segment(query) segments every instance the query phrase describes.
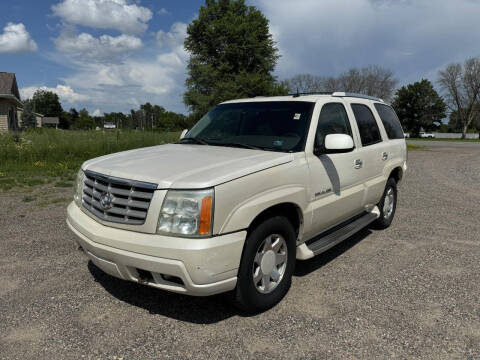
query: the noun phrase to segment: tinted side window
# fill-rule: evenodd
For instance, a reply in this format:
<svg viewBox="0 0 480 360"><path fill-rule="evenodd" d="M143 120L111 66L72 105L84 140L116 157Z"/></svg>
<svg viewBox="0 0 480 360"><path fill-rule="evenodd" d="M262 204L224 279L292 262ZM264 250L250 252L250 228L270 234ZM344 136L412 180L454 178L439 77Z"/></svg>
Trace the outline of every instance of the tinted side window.
<svg viewBox="0 0 480 360"><path fill-rule="evenodd" d="M352 135L351 129L347 113L343 105L339 103L330 103L323 105L319 118L316 134L316 145L323 145L326 135L331 134L343 134Z"/></svg>
<svg viewBox="0 0 480 360"><path fill-rule="evenodd" d="M400 122L396 114L393 109L389 106L381 104L375 103L374 105L381 119L389 139L404 139L404 134Z"/></svg>
<svg viewBox="0 0 480 360"><path fill-rule="evenodd" d="M371 111L367 106L360 104L352 104L351 106L356 120L358 125L359 130L362 143L363 146L371 145L382 141L379 129L376 121Z"/></svg>

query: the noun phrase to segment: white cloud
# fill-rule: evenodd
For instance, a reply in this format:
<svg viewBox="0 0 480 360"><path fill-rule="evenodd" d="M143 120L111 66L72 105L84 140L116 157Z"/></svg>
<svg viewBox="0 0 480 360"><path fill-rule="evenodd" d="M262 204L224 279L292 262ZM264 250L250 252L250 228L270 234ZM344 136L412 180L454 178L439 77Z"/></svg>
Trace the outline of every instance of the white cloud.
<svg viewBox="0 0 480 360"><path fill-rule="evenodd" d="M179 22L175 22L171 27L170 31L166 32L161 30L156 33L156 39L159 46L163 47L167 47L173 50L175 53L184 58L188 56L186 51L184 49L184 42L187 32L187 24Z"/></svg>
<svg viewBox="0 0 480 360"><path fill-rule="evenodd" d="M99 117L103 115L103 113L99 110L101 109L96 108L98 109L95 109L91 115L95 117Z"/></svg>
<svg viewBox="0 0 480 360"><path fill-rule="evenodd" d="M164 8L162 8L156 13L159 15L170 15L170 12Z"/></svg>
<svg viewBox="0 0 480 360"><path fill-rule="evenodd" d="M0 53L20 53L25 52L36 51L38 47L36 43L30 36L23 23L15 24L10 22L3 28L4 33L0 33Z"/></svg>
<svg viewBox="0 0 480 360"><path fill-rule="evenodd" d="M406 0L402 1L380 0L309 0L297 1L293 7L291 0L249 0L251 4L259 7L270 21L271 29L282 56L279 62L277 73L281 78L307 72L320 75L335 75L353 66L359 67L369 64L378 64L392 69L401 80L415 81L441 66L453 61L461 61L467 57L480 55L480 43L478 39L478 20L480 16L480 2L469 0Z"/></svg>
<svg viewBox="0 0 480 360"><path fill-rule="evenodd" d="M76 70L73 74L61 79L64 83L89 97L87 102L78 106L86 106L93 109L100 108L104 111L127 111L131 108L136 107L148 101L165 107L174 111L186 111L181 102L185 79L187 55L183 48L187 25L182 23L175 23L168 32L157 33L158 47L153 47L144 50L134 58L124 58L117 62L113 61L92 62L85 59L70 59Z"/></svg>
<svg viewBox="0 0 480 360"><path fill-rule="evenodd" d="M33 86L22 88L20 89L21 97L24 99L31 98L35 92L35 91L40 90L50 91L56 93L59 97L61 102L64 103L74 104L75 103L88 101L90 99L88 95L78 93L73 90L70 86L66 85L58 85L54 88L43 86L38 87Z"/></svg>
<svg viewBox="0 0 480 360"><path fill-rule="evenodd" d="M142 46L142 41L140 38L133 36L124 34L114 37L107 35L101 35L98 39L87 33L76 34L72 34L68 32L64 32L59 37L55 39L55 43L58 50L66 54L75 58L84 58L89 60L98 61L112 60L112 57L119 56L131 51L140 49Z"/></svg>
<svg viewBox="0 0 480 360"><path fill-rule="evenodd" d="M148 8L140 6L136 4L131 4L126 0L65 0L52 6L53 13L57 16L61 17L65 22L72 24L81 25L94 28L115 29L128 34L136 34L141 33L147 29L147 22L152 18L152 13Z"/></svg>

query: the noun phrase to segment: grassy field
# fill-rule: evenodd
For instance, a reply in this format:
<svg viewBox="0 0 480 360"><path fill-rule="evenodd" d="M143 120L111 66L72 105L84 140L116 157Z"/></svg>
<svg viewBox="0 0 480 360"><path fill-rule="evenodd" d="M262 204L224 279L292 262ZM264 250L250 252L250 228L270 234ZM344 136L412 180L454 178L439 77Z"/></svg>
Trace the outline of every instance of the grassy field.
<svg viewBox="0 0 480 360"><path fill-rule="evenodd" d="M50 129L42 129L29 132L21 133L17 135L9 133L0 135L0 189L7 190L12 188L53 183L58 187L71 187L76 172L82 163L88 159L107 154L132 149L162 144L176 141L179 137L179 132L170 132L166 133L135 131L114 131L110 132L96 131L65 131Z"/></svg>
<svg viewBox="0 0 480 360"><path fill-rule="evenodd" d="M460 142L480 142L480 139L456 139L438 138L409 138L406 140L411 141L441 141Z"/></svg>
<svg viewBox="0 0 480 360"><path fill-rule="evenodd" d="M414 150L412 151L419 150L424 150L427 148L424 146L417 145L411 144L407 144L407 147L409 151Z"/></svg>
<svg viewBox="0 0 480 360"><path fill-rule="evenodd" d="M35 131L16 134L0 134L0 190L7 190L17 187L25 187L46 184L52 184L56 187L71 187L77 170L84 161L99 156L120 151L162 144L177 141L179 137L179 132L162 133L158 132L128 131L114 131L110 132L96 131L65 131L50 129L39 129ZM409 150L423 150L423 146L408 144Z"/></svg>

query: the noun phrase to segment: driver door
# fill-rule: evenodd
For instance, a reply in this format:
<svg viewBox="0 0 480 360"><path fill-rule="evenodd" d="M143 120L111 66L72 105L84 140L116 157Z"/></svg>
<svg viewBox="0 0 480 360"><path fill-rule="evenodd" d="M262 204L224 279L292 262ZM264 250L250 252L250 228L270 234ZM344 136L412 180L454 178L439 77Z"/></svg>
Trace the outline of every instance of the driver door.
<svg viewBox="0 0 480 360"><path fill-rule="evenodd" d="M351 152L315 155L313 149L307 149L307 159L310 171L311 202L312 210L312 235L316 235L341 222L360 213L363 209L364 181L365 173L361 163L357 146ZM321 148L327 134L346 134L352 136L354 143L358 144L358 140L352 131L353 127L343 102L324 103L320 112L316 132L316 146Z"/></svg>

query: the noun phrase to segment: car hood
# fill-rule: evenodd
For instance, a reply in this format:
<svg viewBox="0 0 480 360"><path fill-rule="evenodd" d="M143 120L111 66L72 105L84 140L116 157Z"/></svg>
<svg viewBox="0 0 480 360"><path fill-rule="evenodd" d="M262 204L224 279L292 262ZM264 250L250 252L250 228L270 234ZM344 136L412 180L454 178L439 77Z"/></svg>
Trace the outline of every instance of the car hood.
<svg viewBox="0 0 480 360"><path fill-rule="evenodd" d="M294 158L293 154L249 149L202 145L178 144L168 144L116 153L92 159L84 163L83 169L121 178L136 180L158 184L158 189L175 188L179 189L206 188L223 183L269 168L290 162Z"/></svg>

